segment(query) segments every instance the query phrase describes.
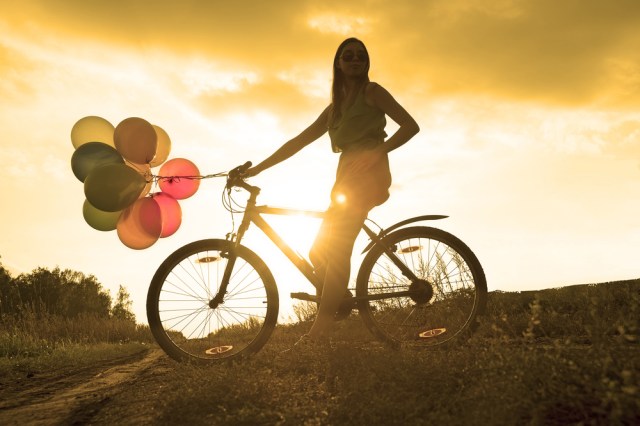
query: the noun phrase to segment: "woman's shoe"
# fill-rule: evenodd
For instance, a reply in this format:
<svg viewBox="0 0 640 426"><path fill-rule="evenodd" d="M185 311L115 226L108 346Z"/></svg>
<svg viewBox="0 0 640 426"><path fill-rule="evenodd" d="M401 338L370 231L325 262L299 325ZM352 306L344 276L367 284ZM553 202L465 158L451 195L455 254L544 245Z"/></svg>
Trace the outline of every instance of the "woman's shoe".
<svg viewBox="0 0 640 426"><path fill-rule="evenodd" d="M341 303L335 316L335 320L338 321L346 319L350 314L352 310L355 306L355 302L353 300L353 296L351 292L347 290L345 297Z"/></svg>

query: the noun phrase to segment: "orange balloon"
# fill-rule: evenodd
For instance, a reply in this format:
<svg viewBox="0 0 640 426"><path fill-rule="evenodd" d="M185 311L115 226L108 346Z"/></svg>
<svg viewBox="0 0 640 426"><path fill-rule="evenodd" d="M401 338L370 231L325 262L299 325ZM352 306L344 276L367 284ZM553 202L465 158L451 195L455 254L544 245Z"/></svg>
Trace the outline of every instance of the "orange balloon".
<svg viewBox="0 0 640 426"><path fill-rule="evenodd" d="M155 155L157 147L157 135L153 126L143 118L132 117L124 120L116 126L113 137L116 148L125 159L138 164L149 164Z"/></svg>
<svg viewBox="0 0 640 426"><path fill-rule="evenodd" d="M156 201L152 198L147 197L138 200L122 212L117 224L117 233L120 240L124 245L132 249L140 250L152 246L160 237L162 230L162 223L160 207Z"/></svg>

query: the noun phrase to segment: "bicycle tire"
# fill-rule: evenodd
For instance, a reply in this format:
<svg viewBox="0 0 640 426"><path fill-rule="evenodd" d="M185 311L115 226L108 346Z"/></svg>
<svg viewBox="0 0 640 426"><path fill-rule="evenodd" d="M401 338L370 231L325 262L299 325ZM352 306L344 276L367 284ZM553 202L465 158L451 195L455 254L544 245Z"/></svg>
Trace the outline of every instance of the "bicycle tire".
<svg viewBox="0 0 640 426"><path fill-rule="evenodd" d="M359 312L368 329L378 338L394 347L410 346L419 347L437 346L469 334L477 325L477 316L485 310L487 296L487 288L485 275L481 265L474 253L458 238L437 228L417 226L399 229L382 238L384 245L376 244L365 257L358 273L356 284L356 295L360 297L411 290L418 291L415 295L386 298L381 300L365 300L358 303ZM420 280L417 284L412 284L391 261L384 251L384 246L389 247L404 264L409 267Z"/></svg>
<svg viewBox="0 0 640 426"><path fill-rule="evenodd" d="M211 363L240 358L256 352L266 343L276 325L279 306L278 293L274 278L266 265L254 252L243 246L236 247L237 257L223 303L212 308L209 303L217 293L227 262L230 242L219 239L207 239L188 244L175 251L160 266L152 279L147 296L147 315L150 329L159 346L174 360Z"/></svg>

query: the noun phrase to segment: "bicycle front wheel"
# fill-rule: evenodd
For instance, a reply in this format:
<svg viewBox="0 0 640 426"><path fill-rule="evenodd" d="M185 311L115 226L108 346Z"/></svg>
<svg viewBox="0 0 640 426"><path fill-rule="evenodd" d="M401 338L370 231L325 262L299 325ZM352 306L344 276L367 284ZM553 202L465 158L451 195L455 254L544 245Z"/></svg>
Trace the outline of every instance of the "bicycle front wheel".
<svg viewBox="0 0 640 426"><path fill-rule="evenodd" d="M211 239L193 242L177 250L162 263L152 279L147 297L147 313L150 329L161 348L171 357L180 361L190 360L204 362L213 362L238 358L258 351L267 341L276 325L279 305L278 291L273 276L262 260L254 252L243 246L235 248L236 258L226 292L221 299L219 293L222 277L229 262L230 243L225 240Z"/></svg>
<svg viewBox="0 0 640 426"><path fill-rule="evenodd" d="M364 322L376 337L394 346L412 346L425 347L443 344L475 328L477 315L485 310L487 289L484 272L474 253L460 240L447 232L432 227L408 227L393 232L383 238L383 244L376 244L364 259L356 281L356 295L366 299L359 303L359 310ZM385 246L403 264L410 270L417 279L413 281L406 277L385 252Z"/></svg>

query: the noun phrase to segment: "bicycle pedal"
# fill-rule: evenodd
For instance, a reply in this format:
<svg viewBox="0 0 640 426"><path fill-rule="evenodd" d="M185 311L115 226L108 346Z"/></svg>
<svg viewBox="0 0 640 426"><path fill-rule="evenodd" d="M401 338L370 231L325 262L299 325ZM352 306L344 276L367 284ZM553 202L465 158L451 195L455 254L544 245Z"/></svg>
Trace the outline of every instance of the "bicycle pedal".
<svg viewBox="0 0 640 426"><path fill-rule="evenodd" d="M319 297L308 293L302 292L292 292L290 295L291 298L308 301L318 303L319 301Z"/></svg>

